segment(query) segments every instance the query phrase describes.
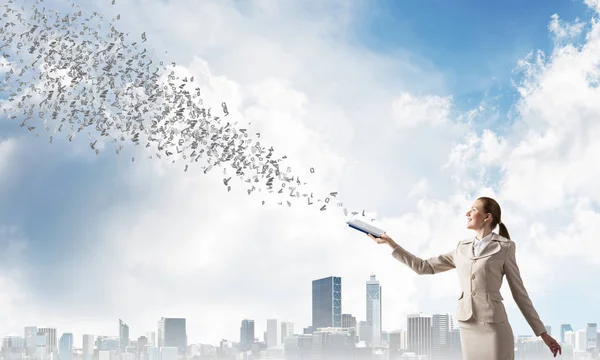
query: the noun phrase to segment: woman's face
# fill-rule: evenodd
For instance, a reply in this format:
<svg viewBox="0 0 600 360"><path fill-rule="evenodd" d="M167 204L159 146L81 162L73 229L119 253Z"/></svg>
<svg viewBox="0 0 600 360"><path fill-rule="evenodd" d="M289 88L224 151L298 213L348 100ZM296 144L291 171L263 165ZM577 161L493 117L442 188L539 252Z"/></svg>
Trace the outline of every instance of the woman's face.
<svg viewBox="0 0 600 360"><path fill-rule="evenodd" d="M489 219L486 221L489 216L489 214L484 213L480 203L477 200L472 206L466 213L467 221L466 228L468 229L476 230L484 228Z"/></svg>

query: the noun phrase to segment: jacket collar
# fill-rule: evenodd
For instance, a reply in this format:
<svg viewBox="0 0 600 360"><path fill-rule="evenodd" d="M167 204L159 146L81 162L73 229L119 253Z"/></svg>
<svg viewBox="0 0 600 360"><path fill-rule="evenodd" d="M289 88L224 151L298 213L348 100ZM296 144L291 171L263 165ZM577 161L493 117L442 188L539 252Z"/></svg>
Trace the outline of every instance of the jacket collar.
<svg viewBox="0 0 600 360"><path fill-rule="evenodd" d="M509 240L504 237L503 237L494 232L492 232L492 236L491 240L493 241L506 242ZM474 236L473 238L469 238L462 241L461 244L468 244L473 243L474 239L475 240Z"/></svg>

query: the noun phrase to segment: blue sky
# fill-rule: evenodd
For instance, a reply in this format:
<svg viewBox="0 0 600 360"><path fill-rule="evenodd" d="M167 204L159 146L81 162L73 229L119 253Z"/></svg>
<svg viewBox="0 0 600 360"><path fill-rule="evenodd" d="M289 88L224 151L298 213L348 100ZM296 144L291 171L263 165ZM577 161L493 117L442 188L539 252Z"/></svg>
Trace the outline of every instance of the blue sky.
<svg viewBox="0 0 600 360"><path fill-rule="evenodd" d="M555 13L568 23L578 18L585 22L598 14L581 1L422 1L378 1L338 7L340 3L252 2L239 9L229 3L174 1L151 1L146 7L128 3L106 8L91 1L81 3L89 12L101 7L107 18L122 13L121 31L136 34L146 30L154 57L176 61L200 79L208 103L228 102L232 118L252 122L264 139L287 153L295 168L319 168L312 182L320 190L336 187L349 205L371 209L396 240L413 237L402 244L423 258L447 251L464 232L463 211L475 195L491 193L501 199L518 240L524 278L543 320L557 329L562 322L572 322L575 329L600 318L595 305L599 293L590 286L600 265L586 254L596 247L591 241L558 258L555 250L569 238L587 239L594 229L586 207L576 202L587 199L596 212L600 197L594 189L596 170L588 164L596 149L582 137L569 136L583 129L593 134L598 126L592 100L593 88L577 82L562 95L550 85L589 70L588 63L562 55L549 59L549 70L528 80L546 90L522 98L510 84L522 80L513 70L529 52L541 50L551 55L555 45L547 26ZM139 335L155 326L159 316L184 316L225 311L230 315L215 329L209 316L190 320L189 337L205 343L225 337L236 339L241 318L296 318L296 329L310 325L309 290L312 279L337 274L345 278L344 306L361 320L364 316L364 282L374 270L390 298L383 304L390 330L402 327L407 311L453 312L456 289L444 285L456 276L419 280L385 251L357 238L338 225L341 219L302 208L257 208L251 197L224 191L218 174L206 176L198 169L184 174L178 166L147 159L143 149L128 148L118 157L110 146L99 157L91 153L84 136L71 143L62 138L49 145L45 133L38 138L1 115L0 140L14 141L0 157L0 226L17 227L17 238L27 244L19 263L0 267L0 275L18 285L14 297L7 295L5 306L27 315L12 319L2 331L20 332L22 326L44 321L75 332L114 333L116 317L123 317ZM529 334L529 328L515 306L506 306L516 334ZM487 105L467 127L456 119L483 103ZM568 150L554 159L541 150L551 140ZM393 103L409 94L408 115L394 112ZM574 281L564 274L577 263L588 276ZM312 221L322 236L306 233L305 224ZM221 293L218 305L206 299L206 293ZM550 131L567 134L562 139L543 138ZM270 292L276 282L290 298ZM596 56L591 49L578 55L582 60ZM573 294L590 302L575 306ZM226 279L245 288L234 288L218 279ZM65 2L55 0L50 5L64 9ZM240 276L240 268L252 269L251 275ZM540 216L529 206L535 199ZM18 294L27 294L28 301L19 301ZM545 191L538 203L537 189ZM272 268L287 269L275 275ZM518 104L521 111L509 116ZM572 43L583 44L582 35ZM565 169L563 176L550 176ZM9 235L0 240L6 246Z"/></svg>
<svg viewBox="0 0 600 360"><path fill-rule="evenodd" d="M379 52L393 54L397 51L409 51L416 61L425 61L444 74L445 84L444 93L453 96L458 106L464 109L471 107L483 99L498 95L503 97L491 103L498 106L502 115L500 121L505 120L507 111L517 98L510 79L519 80L519 74L513 72L518 62L530 52L540 50L548 53L552 51L553 43L548 30L548 24L553 14L559 14L562 20L572 21L576 19L587 20L592 16L591 10L581 1L538 0L526 1L511 0L498 2L461 0L452 2L442 1L386 1L369 2L369 8L357 21L358 42Z"/></svg>

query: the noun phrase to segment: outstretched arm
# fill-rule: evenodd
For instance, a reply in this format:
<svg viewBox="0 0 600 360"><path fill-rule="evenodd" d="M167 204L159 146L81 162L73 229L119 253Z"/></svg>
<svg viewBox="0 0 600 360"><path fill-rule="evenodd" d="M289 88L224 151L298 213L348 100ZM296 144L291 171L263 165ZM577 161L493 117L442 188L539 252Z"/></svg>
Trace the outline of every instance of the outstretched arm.
<svg viewBox="0 0 600 360"><path fill-rule="evenodd" d="M504 269L508 283L512 293L512 296L526 320L534 332L536 336L539 336L546 331L545 327L540 319L524 286L516 260L516 246L514 242L511 242L508 249L507 259L504 264Z"/></svg>
<svg viewBox="0 0 600 360"><path fill-rule="evenodd" d="M424 260L410 253L394 242L387 234L383 234L379 239L369 235L370 237L380 244L385 243L393 249L392 256L409 267L419 275L432 274L436 274L455 268L454 258L455 250L451 252Z"/></svg>

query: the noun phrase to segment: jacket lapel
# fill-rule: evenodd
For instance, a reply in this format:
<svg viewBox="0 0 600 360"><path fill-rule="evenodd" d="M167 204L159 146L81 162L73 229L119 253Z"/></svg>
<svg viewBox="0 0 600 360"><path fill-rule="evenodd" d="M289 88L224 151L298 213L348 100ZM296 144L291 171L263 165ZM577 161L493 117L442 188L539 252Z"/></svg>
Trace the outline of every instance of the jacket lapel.
<svg viewBox="0 0 600 360"><path fill-rule="evenodd" d="M500 251L501 250L501 246L499 242L492 239L492 240L481 252L479 256L474 256L473 259L478 259L488 257Z"/></svg>
<svg viewBox="0 0 600 360"><path fill-rule="evenodd" d="M473 239L466 239L461 242L460 251L462 255L470 259L473 259L473 250L472 252L473 244Z"/></svg>
<svg viewBox="0 0 600 360"><path fill-rule="evenodd" d="M493 233L491 241L482 251L479 256L474 256L473 253L474 239L467 239L462 241L460 250L462 254L470 259L474 260L483 258L488 257L495 254L501 250L501 246L500 242L505 242L506 240L505 238L501 237L497 234Z"/></svg>
<svg viewBox="0 0 600 360"><path fill-rule="evenodd" d="M501 246L500 242L504 242L507 240L495 233L493 233L491 240L491 242L483 249L482 250L479 256L471 257L474 259L478 259L488 257L497 253L501 250L502 246Z"/></svg>

